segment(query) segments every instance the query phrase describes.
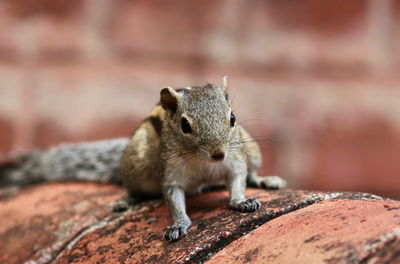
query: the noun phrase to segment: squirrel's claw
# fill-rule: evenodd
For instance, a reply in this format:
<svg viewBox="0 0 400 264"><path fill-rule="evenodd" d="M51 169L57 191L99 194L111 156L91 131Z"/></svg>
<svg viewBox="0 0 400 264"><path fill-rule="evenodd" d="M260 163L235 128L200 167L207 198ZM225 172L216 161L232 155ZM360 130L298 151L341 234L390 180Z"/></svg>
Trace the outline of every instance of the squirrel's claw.
<svg viewBox="0 0 400 264"><path fill-rule="evenodd" d="M184 226L176 226L172 225L174 226L168 226L163 236L165 240L170 241L176 241L180 239L182 237L187 235L187 230L188 228Z"/></svg>
<svg viewBox="0 0 400 264"><path fill-rule="evenodd" d="M253 212L259 209L261 206L260 202L254 198L250 198L238 204L235 209L239 210L241 212Z"/></svg>

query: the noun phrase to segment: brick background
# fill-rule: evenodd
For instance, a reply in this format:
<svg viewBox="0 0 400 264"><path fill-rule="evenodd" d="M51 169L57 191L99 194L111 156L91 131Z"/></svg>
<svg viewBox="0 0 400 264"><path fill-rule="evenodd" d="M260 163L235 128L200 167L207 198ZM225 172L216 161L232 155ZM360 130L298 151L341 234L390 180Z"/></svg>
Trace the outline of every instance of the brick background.
<svg viewBox="0 0 400 264"><path fill-rule="evenodd" d="M0 1L0 156L10 151L24 152L36 148L46 148L59 142L91 140L129 135L138 122L145 117L157 100L160 88L165 85L178 86L219 81L222 75L229 75L234 108L240 121L259 140L265 153L263 174L277 173L288 179L291 186L316 189L368 191L388 196L400 198L400 166L397 160L400 152L400 95L398 69L400 65L400 18L400 3L393 0L340 0L324 2L313 0L258 0L250 2L242 0L190 2L186 1L104 0L32 0L14 1Z"/></svg>

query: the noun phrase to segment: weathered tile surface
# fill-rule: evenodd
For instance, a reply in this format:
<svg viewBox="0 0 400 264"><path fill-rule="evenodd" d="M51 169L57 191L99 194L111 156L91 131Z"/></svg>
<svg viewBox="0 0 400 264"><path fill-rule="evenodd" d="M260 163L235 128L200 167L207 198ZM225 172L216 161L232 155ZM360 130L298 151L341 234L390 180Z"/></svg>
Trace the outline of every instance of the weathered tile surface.
<svg viewBox="0 0 400 264"><path fill-rule="evenodd" d="M0 200L0 263L19 263L27 261L42 263L185 263L213 261L230 248L245 235L253 230L260 230L270 223L278 222L285 217L309 208L314 208L313 204L328 200L334 200L338 203L347 198L354 203L367 203L367 201L380 198L372 195L344 193L324 193L288 190L270 191L247 189L247 197L255 196L262 202L262 208L256 213L242 213L228 209L228 192L224 190L210 192L188 198L188 213L194 223L186 237L174 243L165 242L162 238L164 228L171 223L170 213L161 200L148 201L135 206L124 213L111 213L112 202L122 196L124 192L122 188L116 186L81 183L58 183L30 187ZM257 242L271 241L267 235L272 234L268 229ZM361 214L369 221L368 214L377 221L372 209ZM380 200L389 207L396 202ZM290 223L281 222L284 230L289 225L294 230ZM322 209L329 204L321 203ZM395 213L395 209L385 210ZM223 257L228 259L233 253ZM347 212L358 215L356 211ZM391 244L395 249L398 244ZM323 213L319 218L324 219ZM315 215L319 213L315 208ZM307 217L306 213L300 217ZM234 252L241 252L234 248Z"/></svg>
<svg viewBox="0 0 400 264"><path fill-rule="evenodd" d="M127 213L118 218L103 225L98 229L86 234L59 257L56 263L137 263L172 263L203 262L230 243L238 238L268 221L281 215L324 199L340 196L344 194L335 194L331 195L289 190L267 192L263 190L249 189L246 195L257 197L263 203L262 209L255 213L239 213L228 208L228 195L227 191L212 192L190 198L188 202L189 214L194 224L187 237L174 243L165 242L162 238L164 228L171 223L169 212L166 207L157 202L149 202L145 206Z"/></svg>
<svg viewBox="0 0 400 264"><path fill-rule="evenodd" d="M114 186L93 184L69 183L61 183L59 184L50 184L28 188L10 197L4 198L0 201L0 263L21 263L28 260L36 260L40 263L46 263L52 260L73 239L84 230L110 214L110 206L113 201L122 195L122 189Z"/></svg>
<svg viewBox="0 0 400 264"><path fill-rule="evenodd" d="M400 202L392 201L357 200L338 200L334 201L325 201L293 212L273 220L235 241L214 256L208 263L306 263L400 263Z"/></svg>

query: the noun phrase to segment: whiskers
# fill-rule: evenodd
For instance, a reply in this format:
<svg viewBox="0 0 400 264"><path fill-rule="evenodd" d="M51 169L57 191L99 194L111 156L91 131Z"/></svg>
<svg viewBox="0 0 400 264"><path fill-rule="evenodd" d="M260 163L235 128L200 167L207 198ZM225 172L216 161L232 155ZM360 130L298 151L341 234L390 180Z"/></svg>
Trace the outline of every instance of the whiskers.
<svg viewBox="0 0 400 264"><path fill-rule="evenodd" d="M199 156L194 150L190 150L179 148L175 148L173 149L169 149L165 150L166 155L167 153L166 157L168 160L178 162L176 161L183 160L184 162L188 162L193 159Z"/></svg>
<svg viewBox="0 0 400 264"><path fill-rule="evenodd" d="M230 142L228 146L229 151L230 150L240 150L244 148L251 150L255 150L266 151L270 149L279 142L277 141L279 140L274 140L270 138L262 137L256 137L254 138L250 138L242 139Z"/></svg>
<svg viewBox="0 0 400 264"><path fill-rule="evenodd" d="M237 123L249 133L253 135L248 138L246 138L230 142L229 149L242 149L245 144L246 149L255 150L259 150L263 152L270 150L274 148L280 144L280 140L274 132L270 130L273 133L268 133L268 129L265 128L271 127L272 123L262 119L245 119Z"/></svg>
<svg viewBox="0 0 400 264"><path fill-rule="evenodd" d="M252 118L254 119L248 119L242 120L236 123L239 125L247 131L252 133L251 134L257 133L257 129L258 131L260 128L265 131L265 129L266 129L273 126L272 123L262 119Z"/></svg>

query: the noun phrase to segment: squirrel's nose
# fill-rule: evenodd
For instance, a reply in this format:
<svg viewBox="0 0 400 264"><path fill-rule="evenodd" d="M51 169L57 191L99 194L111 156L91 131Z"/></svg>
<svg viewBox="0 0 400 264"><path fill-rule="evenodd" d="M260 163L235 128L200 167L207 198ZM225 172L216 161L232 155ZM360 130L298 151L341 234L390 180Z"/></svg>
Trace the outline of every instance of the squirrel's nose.
<svg viewBox="0 0 400 264"><path fill-rule="evenodd" d="M225 155L225 153L223 152L216 152L212 154L211 157L214 161L222 161L224 159Z"/></svg>

